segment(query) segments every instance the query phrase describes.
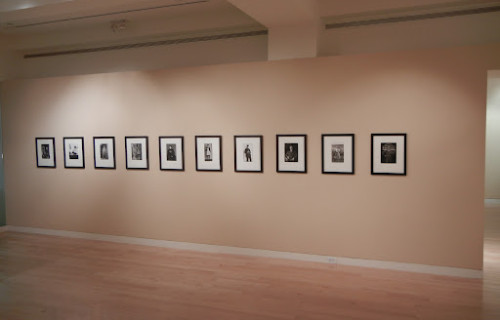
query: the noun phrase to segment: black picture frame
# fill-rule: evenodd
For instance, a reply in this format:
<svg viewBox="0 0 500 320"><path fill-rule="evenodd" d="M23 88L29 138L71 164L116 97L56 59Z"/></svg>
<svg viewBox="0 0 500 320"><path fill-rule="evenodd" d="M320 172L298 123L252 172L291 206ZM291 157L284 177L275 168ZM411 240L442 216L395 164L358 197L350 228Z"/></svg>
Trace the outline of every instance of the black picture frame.
<svg viewBox="0 0 500 320"><path fill-rule="evenodd" d="M355 170L355 135L351 133L344 133L340 134L322 134L321 145L322 143L322 174L354 174Z"/></svg>
<svg viewBox="0 0 500 320"><path fill-rule="evenodd" d="M263 135L234 135L234 168L235 172L246 172L263 173Z"/></svg>
<svg viewBox="0 0 500 320"><path fill-rule="evenodd" d="M127 170L149 170L149 155L148 136L125 136L125 145L126 167Z"/></svg>
<svg viewBox="0 0 500 320"><path fill-rule="evenodd" d="M196 171L209 171L220 172L223 170L222 151L222 136L218 135L195 135L195 147L196 167Z"/></svg>
<svg viewBox="0 0 500 320"><path fill-rule="evenodd" d="M159 136L159 148L160 170L165 171L184 171L184 136Z"/></svg>
<svg viewBox="0 0 500 320"><path fill-rule="evenodd" d="M307 134L278 134L276 137L276 169L278 173L307 173Z"/></svg>
<svg viewBox="0 0 500 320"><path fill-rule="evenodd" d="M55 141L55 137L35 137L36 157L36 164L38 168L56 168L56 160Z"/></svg>
<svg viewBox="0 0 500 320"><path fill-rule="evenodd" d="M65 168L72 169L85 169L85 154L84 141L84 137L63 137L64 160L64 164Z"/></svg>
<svg viewBox="0 0 500 320"><path fill-rule="evenodd" d="M405 176L407 173L407 133L373 133L371 136L371 175L400 175Z"/></svg>
<svg viewBox="0 0 500 320"><path fill-rule="evenodd" d="M115 136L93 136L94 161L94 169L116 169L116 159L115 140Z"/></svg>

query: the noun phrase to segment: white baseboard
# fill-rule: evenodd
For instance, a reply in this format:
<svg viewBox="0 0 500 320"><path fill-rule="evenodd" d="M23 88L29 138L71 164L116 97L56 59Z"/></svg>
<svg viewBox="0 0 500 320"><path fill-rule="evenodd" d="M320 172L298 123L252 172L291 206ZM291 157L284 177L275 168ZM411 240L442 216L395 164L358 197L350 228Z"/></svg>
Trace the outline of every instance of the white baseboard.
<svg viewBox="0 0 500 320"><path fill-rule="evenodd" d="M0 226L0 233L8 231L8 227L6 226Z"/></svg>
<svg viewBox="0 0 500 320"><path fill-rule="evenodd" d="M407 263L337 257L275 251L245 248L191 243L130 237L69 231L25 227L13 226L1 227L9 231L18 232L59 236L84 239L105 241L129 244L133 244L168 248L213 253L220 253L275 258L333 264L364 267L430 274L470 278L482 278L482 270L427 265Z"/></svg>

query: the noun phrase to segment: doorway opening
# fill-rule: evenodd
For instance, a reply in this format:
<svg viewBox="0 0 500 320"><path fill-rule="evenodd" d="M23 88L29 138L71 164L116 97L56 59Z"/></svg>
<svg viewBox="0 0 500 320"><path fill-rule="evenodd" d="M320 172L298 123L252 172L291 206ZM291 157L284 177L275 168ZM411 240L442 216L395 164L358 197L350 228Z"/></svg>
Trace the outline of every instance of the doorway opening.
<svg viewBox="0 0 500 320"><path fill-rule="evenodd" d="M500 70L488 71L486 123L485 188L484 231L483 268L483 300L485 311L489 314L488 310L498 312L494 307L496 301L500 301Z"/></svg>

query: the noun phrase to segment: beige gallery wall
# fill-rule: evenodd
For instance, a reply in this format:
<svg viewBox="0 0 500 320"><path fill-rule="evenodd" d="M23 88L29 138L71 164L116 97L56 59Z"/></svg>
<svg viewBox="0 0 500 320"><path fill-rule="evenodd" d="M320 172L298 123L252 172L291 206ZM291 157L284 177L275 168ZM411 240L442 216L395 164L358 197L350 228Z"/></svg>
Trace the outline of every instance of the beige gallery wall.
<svg viewBox="0 0 500 320"><path fill-rule="evenodd" d="M8 81L2 84L2 100L8 225L45 228L325 255L480 269L482 265L485 124L487 69L500 69L500 45L492 46L223 65L147 72L133 72ZM408 176L371 176L370 171L370 133L407 133ZM355 175L325 175L321 173L321 133L355 133ZM276 173L276 134L307 134L308 174ZM264 136L264 173L235 173L233 162L233 135L260 134ZM199 172L195 170L194 135L223 135L223 172ZM159 135L183 135L185 139L186 172L163 172L159 170L158 139ZM124 136L145 135L149 137L150 171L125 170ZM116 136L117 170L96 170L93 166L92 137L104 135ZM86 169L64 169L62 139L66 136L85 137ZM56 137L57 169L36 169L35 137Z"/></svg>

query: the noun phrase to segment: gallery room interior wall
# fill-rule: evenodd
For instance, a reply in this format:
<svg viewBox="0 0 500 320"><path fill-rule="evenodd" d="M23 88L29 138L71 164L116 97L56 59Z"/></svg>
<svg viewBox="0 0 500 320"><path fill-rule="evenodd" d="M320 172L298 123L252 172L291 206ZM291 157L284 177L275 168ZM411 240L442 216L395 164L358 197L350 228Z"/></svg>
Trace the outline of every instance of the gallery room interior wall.
<svg viewBox="0 0 500 320"><path fill-rule="evenodd" d="M485 181L485 197L489 199L500 199L500 126L498 125L500 122L500 70L493 70L488 73L487 106L487 117L486 140L486 158Z"/></svg>
<svg viewBox="0 0 500 320"><path fill-rule="evenodd" d="M10 80L3 83L1 93L3 116L7 215L7 225L45 228L302 253L479 269L482 265L485 130L487 71L500 68L500 45L265 62L255 62L154 71L129 72L24 80ZM370 133L401 133L408 134L408 176L370 176ZM321 133L355 133L355 175L321 175ZM276 173L275 134L308 134L308 174ZM233 172L233 135L260 134L264 136L264 172L260 174ZM194 135L223 135L223 172L195 172ZM186 172L160 172L158 160L158 135L184 135ZM125 170L124 136L145 135L149 137L150 170L146 171ZM116 136L117 170L96 170L93 166L92 136ZM85 139L86 169L64 169L62 138L82 135ZM36 169L34 137L56 137L57 169Z"/></svg>

